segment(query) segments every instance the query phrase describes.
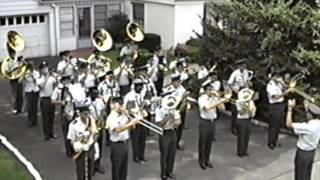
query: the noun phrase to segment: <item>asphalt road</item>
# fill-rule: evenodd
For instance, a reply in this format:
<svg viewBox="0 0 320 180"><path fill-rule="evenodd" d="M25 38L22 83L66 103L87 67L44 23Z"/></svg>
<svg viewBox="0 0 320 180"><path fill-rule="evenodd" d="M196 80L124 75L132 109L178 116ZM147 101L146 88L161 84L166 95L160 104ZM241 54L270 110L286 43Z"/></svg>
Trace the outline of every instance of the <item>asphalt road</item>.
<svg viewBox="0 0 320 180"><path fill-rule="evenodd" d="M250 157L242 158L236 157L236 137L229 132L230 121L228 116L224 115L217 121L217 141L213 144L211 160L215 169L203 170L199 168L197 159L198 133L198 119L197 110L194 109L187 114L187 128L184 132L183 138L185 142L185 150L177 152L175 168L175 172L178 180L291 180L293 172L293 162L295 151L296 138L291 136L285 135L280 135L280 141L283 147L274 151L268 149L266 145L267 139L267 129L253 125L252 130L249 148ZM35 167L39 170L44 179L51 180L75 180L75 164L72 159L66 157L64 151L63 141L61 137L56 140L44 141L42 133L40 113L39 116L39 127L33 128L28 128L26 113L23 113L16 116L11 114L10 101L9 83L4 80L0 80L0 133L6 136L10 142L18 148L27 159L33 163ZM160 168L158 142L158 137L156 136L148 137L146 149L146 159L148 160L145 164L141 165L134 163L130 151L128 180L159 180ZM111 180L110 148L105 146L103 150L103 154L102 165L107 172L103 175L97 174L93 180ZM314 170L314 180L320 180L320 166L318 162ZM61 128L59 120L55 120L55 130L57 134L61 136ZM318 148L318 155L316 160L319 161L320 150Z"/></svg>

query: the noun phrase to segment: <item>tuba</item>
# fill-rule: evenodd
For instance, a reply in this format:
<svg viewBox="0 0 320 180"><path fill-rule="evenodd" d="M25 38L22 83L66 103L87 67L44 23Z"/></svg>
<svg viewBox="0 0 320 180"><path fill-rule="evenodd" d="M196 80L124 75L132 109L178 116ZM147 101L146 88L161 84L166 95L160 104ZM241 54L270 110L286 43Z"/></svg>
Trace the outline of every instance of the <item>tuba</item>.
<svg viewBox="0 0 320 180"><path fill-rule="evenodd" d="M1 75L5 78L10 80L17 79L21 80L24 76L26 73L28 69L27 63L25 63L22 59L22 57L17 57L15 53L23 51L25 47L25 42L22 36L22 35L15 31L9 31L7 35L7 42L6 44L9 55L9 56L4 59L1 64Z"/></svg>
<svg viewBox="0 0 320 180"><path fill-rule="evenodd" d="M128 23L126 27L126 32L128 37L134 42L140 42L144 40L144 31L142 29L137 23L131 22L132 23ZM138 51L135 49L132 53L131 55L133 60L137 59L138 57Z"/></svg>

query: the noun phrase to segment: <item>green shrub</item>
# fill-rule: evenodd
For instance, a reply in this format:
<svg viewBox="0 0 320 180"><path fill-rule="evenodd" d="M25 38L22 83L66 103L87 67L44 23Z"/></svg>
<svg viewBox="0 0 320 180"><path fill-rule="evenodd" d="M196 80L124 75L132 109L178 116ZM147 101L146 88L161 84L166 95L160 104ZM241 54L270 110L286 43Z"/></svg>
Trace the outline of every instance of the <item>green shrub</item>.
<svg viewBox="0 0 320 180"><path fill-rule="evenodd" d="M115 43L119 43L124 41L126 38L127 37L126 32L126 26L129 22L129 20L126 14L118 13L120 14L116 14L109 18L109 24L107 28L107 29L112 37Z"/></svg>
<svg viewBox="0 0 320 180"><path fill-rule="evenodd" d="M161 45L161 39L160 35L150 33L147 33L146 32L145 37L143 41L138 43L139 48L149 50L147 51L153 52L157 50L158 50Z"/></svg>

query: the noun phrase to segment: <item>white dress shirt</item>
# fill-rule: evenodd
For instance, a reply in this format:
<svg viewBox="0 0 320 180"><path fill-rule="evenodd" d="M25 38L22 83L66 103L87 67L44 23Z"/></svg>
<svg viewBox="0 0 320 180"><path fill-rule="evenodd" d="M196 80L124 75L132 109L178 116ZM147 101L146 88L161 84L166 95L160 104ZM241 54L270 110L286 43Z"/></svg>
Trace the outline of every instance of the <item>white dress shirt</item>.
<svg viewBox="0 0 320 180"><path fill-rule="evenodd" d="M37 79L37 84L40 88L40 97L51 97L51 95L52 95L55 88L56 83L57 83L55 78L49 75L50 76L41 76L41 77Z"/></svg>
<svg viewBox="0 0 320 180"><path fill-rule="evenodd" d="M77 60L74 58L67 61L67 62L64 60L59 61L58 65L57 66L57 72L63 76L65 75L73 77L74 75L74 70L77 66L76 67L77 63ZM63 73L63 69L65 68L65 70Z"/></svg>
<svg viewBox="0 0 320 180"><path fill-rule="evenodd" d="M98 86L98 91L100 95L108 97L120 97L120 89L119 84L118 82L114 80L111 83L109 80L105 80L101 82Z"/></svg>
<svg viewBox="0 0 320 180"><path fill-rule="evenodd" d="M198 73L197 76L199 80L205 78L209 75L209 72L207 68L203 66Z"/></svg>
<svg viewBox="0 0 320 180"><path fill-rule="evenodd" d="M85 83L83 84L86 90L87 92L89 88L94 87L95 87L96 83L96 78L93 74L89 73L86 76L86 73L82 73L78 76L78 80L79 84L81 82Z"/></svg>
<svg viewBox="0 0 320 180"><path fill-rule="evenodd" d="M129 120L125 115L117 113L116 111L111 111L111 112L107 118L106 122L106 126L109 127L110 139L112 142L125 141L129 139L129 130L125 130L121 132L116 132L115 129L116 128L123 126L129 122Z"/></svg>
<svg viewBox="0 0 320 180"><path fill-rule="evenodd" d="M133 113L137 113L140 108L142 108L143 104L143 100L144 98L141 92L140 94L137 93L133 90L130 91L130 92L125 95L124 100L123 106L129 110L129 111ZM133 108L131 105L131 104L135 106Z"/></svg>
<svg viewBox="0 0 320 180"><path fill-rule="evenodd" d="M118 81L120 86L128 86L130 84L129 73L127 70L123 69L120 66L118 67L114 70L114 74L117 76L119 76L119 77Z"/></svg>
<svg viewBox="0 0 320 180"><path fill-rule="evenodd" d="M80 118L81 117L77 117L76 119L69 124L69 128L67 136L67 139L71 140L73 142L81 141L86 136L90 134L88 130L86 130L87 128L85 124L84 124Z"/></svg>
<svg viewBox="0 0 320 180"><path fill-rule="evenodd" d="M284 101L284 97L282 97L278 99L277 99L272 96L277 96L282 94L283 93L283 89L284 89L281 83L277 83L272 80L271 79L267 85L266 89L269 101L270 104L279 103Z"/></svg>
<svg viewBox="0 0 320 180"><path fill-rule="evenodd" d="M320 120L316 119L312 120L307 121L309 122L303 123L294 123L292 124L293 128L295 134L299 135L298 141L297 143L297 147L302 150L308 151L315 150L317 147L319 143L320 137Z"/></svg>
<svg viewBox="0 0 320 180"><path fill-rule="evenodd" d="M30 73L27 73L24 78L25 82L25 84L24 91L28 93L33 92L38 92L40 90L37 84L36 80L40 78L40 73L38 71L34 70Z"/></svg>
<svg viewBox="0 0 320 180"><path fill-rule="evenodd" d="M98 119L102 117L102 114L103 112L106 108L105 104L101 98L96 98L95 101L92 101L89 106L89 109L91 114L94 119Z"/></svg>
<svg viewBox="0 0 320 180"><path fill-rule="evenodd" d="M238 91L245 86L250 79L249 80L249 75L248 70L244 69L242 73L240 70L241 69L236 69L238 70L233 71L228 80L228 84L235 90Z"/></svg>
<svg viewBox="0 0 320 180"><path fill-rule="evenodd" d="M240 104L244 102L239 102L237 99L236 103L236 107L238 112L237 114L237 118L240 119L250 119L252 116L253 115L252 112L248 111L247 109L243 109L243 105ZM255 105L253 100L249 100L251 101L247 102L247 105L245 106L250 107L256 106Z"/></svg>
<svg viewBox="0 0 320 180"><path fill-rule="evenodd" d="M219 101L219 98L214 96L210 97L206 94L204 94L200 96L198 100L199 109L200 113L200 117L205 120L214 121L217 117L216 107L210 110L206 110L205 107L206 106L214 103Z"/></svg>

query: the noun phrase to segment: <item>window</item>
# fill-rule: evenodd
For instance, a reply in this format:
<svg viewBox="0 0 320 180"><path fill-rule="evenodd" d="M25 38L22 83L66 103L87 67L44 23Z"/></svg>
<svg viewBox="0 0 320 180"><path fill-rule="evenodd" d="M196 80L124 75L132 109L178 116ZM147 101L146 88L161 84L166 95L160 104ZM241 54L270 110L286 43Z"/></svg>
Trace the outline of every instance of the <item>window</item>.
<svg viewBox="0 0 320 180"><path fill-rule="evenodd" d="M24 16L24 24L29 24L30 23L30 19L29 16Z"/></svg>
<svg viewBox="0 0 320 180"><path fill-rule="evenodd" d="M44 15L40 15L39 17L39 21L40 23L44 23L45 21L45 16Z"/></svg>
<svg viewBox="0 0 320 180"><path fill-rule="evenodd" d="M4 17L0 17L0 26L5 26L6 24L6 18Z"/></svg>
<svg viewBox="0 0 320 180"><path fill-rule="evenodd" d="M60 8L60 31L61 37L69 37L74 35L74 29L73 12L74 12L72 7L64 7Z"/></svg>
<svg viewBox="0 0 320 180"><path fill-rule="evenodd" d="M95 29L102 28L106 28L107 24L107 6L105 5L96 5L94 8L95 27Z"/></svg>
<svg viewBox="0 0 320 180"><path fill-rule="evenodd" d="M37 23L37 17L38 16L34 15L32 17L32 23Z"/></svg>
<svg viewBox="0 0 320 180"><path fill-rule="evenodd" d="M14 17L9 17L8 19L8 23L9 25L13 25L14 23Z"/></svg>
<svg viewBox="0 0 320 180"><path fill-rule="evenodd" d="M142 27L144 26L144 4L140 3L132 3L133 7L133 21L137 23Z"/></svg>
<svg viewBox="0 0 320 180"><path fill-rule="evenodd" d="M79 33L79 37L81 38L85 38L90 37L91 29L90 12L90 8L78 8L78 15L79 29L78 27Z"/></svg>
<svg viewBox="0 0 320 180"><path fill-rule="evenodd" d="M22 24L22 18L23 17L19 16L17 17L16 18L16 24L18 25Z"/></svg>

